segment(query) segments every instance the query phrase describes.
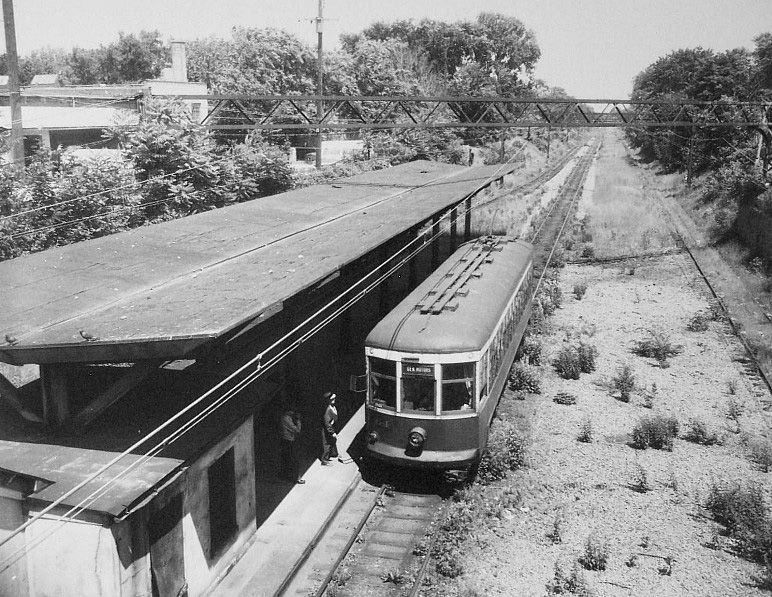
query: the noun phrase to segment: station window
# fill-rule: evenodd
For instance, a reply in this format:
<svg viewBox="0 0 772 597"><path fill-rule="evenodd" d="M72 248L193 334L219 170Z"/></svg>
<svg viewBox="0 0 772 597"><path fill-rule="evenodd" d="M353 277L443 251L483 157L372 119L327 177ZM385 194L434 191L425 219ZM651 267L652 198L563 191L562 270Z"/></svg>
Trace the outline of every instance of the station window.
<svg viewBox="0 0 772 597"><path fill-rule="evenodd" d="M370 404L379 408L396 409L396 362L374 357L369 357L370 371Z"/></svg>
<svg viewBox="0 0 772 597"><path fill-rule="evenodd" d="M423 375L415 375L405 374L403 368L402 385L402 412L419 412L427 414L435 412L435 404L436 398L435 383L434 376L430 377Z"/></svg>
<svg viewBox="0 0 772 597"><path fill-rule="evenodd" d="M442 364L442 413L470 410L474 409L474 399L475 365L472 361L468 363L448 364Z"/></svg>

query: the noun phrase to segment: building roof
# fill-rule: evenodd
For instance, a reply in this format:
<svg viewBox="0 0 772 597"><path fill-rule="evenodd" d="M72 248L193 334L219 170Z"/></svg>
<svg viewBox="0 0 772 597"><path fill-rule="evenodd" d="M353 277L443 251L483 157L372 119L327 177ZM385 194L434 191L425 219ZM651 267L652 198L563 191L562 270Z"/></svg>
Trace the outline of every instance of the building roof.
<svg viewBox="0 0 772 597"><path fill-rule="evenodd" d="M31 81L30 86L35 86L39 85L44 86L59 85L59 75L55 73L50 73L48 74L38 74L34 75Z"/></svg>
<svg viewBox="0 0 772 597"><path fill-rule="evenodd" d="M0 461L3 467L48 481L40 490L30 496L34 499L49 503L59 498L115 458L117 453L103 450L93 450L76 447L0 440ZM131 465L140 459L139 455L130 454L98 477L90 484L63 501L64 506L74 506L110 480L110 484L104 493L88 506L89 510L103 512L117 516L144 494L181 466L183 461L171 458L153 457L132 470L128 470ZM122 477L115 479L122 472Z"/></svg>
<svg viewBox="0 0 772 597"><path fill-rule="evenodd" d="M495 166L471 168L418 160L389 169L363 174L324 185L304 188L176 220L41 252L0 263L0 305L0 337L7 333L19 340L16 345L0 344L0 360L13 364L66 362L133 361L150 358L182 358L194 348L255 319L301 291L319 283L349 263L468 196L506 172ZM99 339L86 343L78 332L83 329Z"/></svg>
<svg viewBox="0 0 772 597"><path fill-rule="evenodd" d="M22 106L22 122L24 130L51 129L83 129L106 128L123 125L136 125L139 121L139 114L135 111L111 107L70 107L48 106ZM11 129L11 115L9 106L0 106L0 127Z"/></svg>

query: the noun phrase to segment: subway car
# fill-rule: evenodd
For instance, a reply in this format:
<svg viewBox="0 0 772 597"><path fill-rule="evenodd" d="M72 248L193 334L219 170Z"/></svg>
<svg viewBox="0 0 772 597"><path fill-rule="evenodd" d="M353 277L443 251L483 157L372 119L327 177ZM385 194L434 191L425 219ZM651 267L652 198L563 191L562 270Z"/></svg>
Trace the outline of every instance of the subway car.
<svg viewBox="0 0 772 597"><path fill-rule="evenodd" d="M477 464L487 443L489 427L529 317L533 290L533 248L528 242L508 237L488 236L464 244L374 327L365 341L367 368L366 428L368 456L405 467L440 469L463 469Z"/></svg>

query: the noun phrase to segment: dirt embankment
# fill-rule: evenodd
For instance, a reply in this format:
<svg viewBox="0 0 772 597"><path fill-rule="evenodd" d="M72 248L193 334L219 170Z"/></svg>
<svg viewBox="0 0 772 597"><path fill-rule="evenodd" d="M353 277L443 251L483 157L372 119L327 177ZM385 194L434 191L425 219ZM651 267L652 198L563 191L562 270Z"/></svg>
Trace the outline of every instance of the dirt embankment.
<svg viewBox="0 0 772 597"><path fill-rule="evenodd" d="M517 401L508 390L502 399L501 415L526 423L530 430L529 465L489 488L494 496L505 484L520 492L518 507L485 519L463 545L462 575L452 580L435 576L425 595L536 595L554 594L556 563L570 576L574 567L583 584L574 594L683 596L769 595L759 584L764 568L741 553L741 546L704 506L712 487L735 483L757 489L772 504L772 476L749 457L753 447L768 439L770 421L760 402L766 396L736 359L744 350L724 320L707 320L703 332L686 329L696 313L711 311L711 294L687 254L680 253L668 219L667 193L651 171L641 170L630 159L617 133L609 133L597 161L593 193L585 193L579 213L585 220L573 250L591 251L598 258L661 252L660 256L625 259L618 262L568 265L559 272L563 300L542 334L541 392ZM660 415L677 420L681 429L670 450L633 448L631 431L642 418ZM596 369L575 379L562 379L550 364L563 347L581 342L597 348ZM632 348L655 331L679 351L663 363L634 354ZM607 552L606 570L590 570L582 565L588 541ZM636 380L629 403L622 401L613 381L626 364ZM708 434L719 442L705 445L685 440L697 420ZM553 399L561 392L575 397L575 404L558 404ZM580 430L590 430L591 442L579 442ZM586 284L586 292L580 299L573 293Z"/></svg>

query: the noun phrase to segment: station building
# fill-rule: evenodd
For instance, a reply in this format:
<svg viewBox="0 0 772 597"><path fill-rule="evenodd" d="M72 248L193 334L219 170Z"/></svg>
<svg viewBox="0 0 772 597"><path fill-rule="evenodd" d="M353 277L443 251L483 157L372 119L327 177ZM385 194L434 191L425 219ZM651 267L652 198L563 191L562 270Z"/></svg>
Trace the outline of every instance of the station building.
<svg viewBox="0 0 772 597"><path fill-rule="evenodd" d="M0 579L0 594L15 597L51 595L116 596L206 594L243 551L251 536L293 485L278 478L278 419L288 406L299 410L304 427L299 441L303 470L321 454L322 393L336 391L343 421L361 407L364 384L363 340L373 325L478 226L471 208L511 171L492 166L470 168L424 161L415 162L58 248L0 263L0 428ZM415 258L402 262L401 247L424 248ZM376 285L378 274L393 266L393 272Z"/></svg>

